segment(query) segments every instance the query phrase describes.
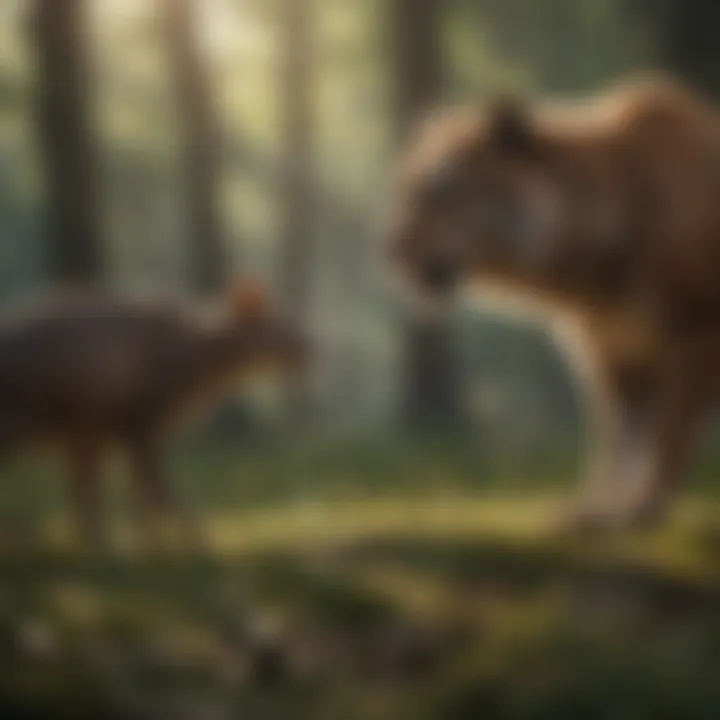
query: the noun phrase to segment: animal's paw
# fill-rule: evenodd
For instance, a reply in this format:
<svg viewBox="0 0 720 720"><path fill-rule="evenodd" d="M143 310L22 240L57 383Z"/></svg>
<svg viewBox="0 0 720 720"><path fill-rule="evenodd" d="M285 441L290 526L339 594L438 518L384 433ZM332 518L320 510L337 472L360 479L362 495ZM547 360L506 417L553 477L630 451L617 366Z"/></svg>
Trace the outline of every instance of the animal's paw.
<svg viewBox="0 0 720 720"><path fill-rule="evenodd" d="M577 537L588 536L595 536L625 530L645 531L653 529L664 520L667 514L668 504L665 498L658 496L653 496L619 507L596 506L585 504L577 505L563 512L555 524L557 534Z"/></svg>

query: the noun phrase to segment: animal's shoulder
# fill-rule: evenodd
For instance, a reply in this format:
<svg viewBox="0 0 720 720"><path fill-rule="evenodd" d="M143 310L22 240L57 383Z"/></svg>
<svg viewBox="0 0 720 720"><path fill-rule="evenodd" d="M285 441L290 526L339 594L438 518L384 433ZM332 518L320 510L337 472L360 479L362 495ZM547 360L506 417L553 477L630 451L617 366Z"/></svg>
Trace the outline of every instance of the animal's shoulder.
<svg viewBox="0 0 720 720"><path fill-rule="evenodd" d="M0 318L0 348L19 345L52 350L55 345L60 352L69 345L88 346L95 339L116 336L131 344L160 341L164 338L180 338L194 334L202 322L196 313L171 299L127 297L104 292L51 293L6 310Z"/></svg>

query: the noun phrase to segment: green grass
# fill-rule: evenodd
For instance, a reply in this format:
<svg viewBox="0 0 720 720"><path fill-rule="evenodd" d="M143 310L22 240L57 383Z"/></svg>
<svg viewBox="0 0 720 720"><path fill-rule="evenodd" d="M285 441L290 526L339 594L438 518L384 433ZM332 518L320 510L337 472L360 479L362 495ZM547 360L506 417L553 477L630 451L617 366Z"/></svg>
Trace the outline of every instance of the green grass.
<svg viewBox="0 0 720 720"><path fill-rule="evenodd" d="M554 513L571 480L572 461L556 457L533 461L535 474L519 477L509 463L502 472L476 449L437 443L424 445L288 443L281 454L273 443L252 446L185 447L173 460L182 487L202 508L212 542L205 553L176 547L148 555L126 547L112 554L80 553L69 545L57 469L42 463L24 463L8 470L2 507L20 524L29 523L38 531L26 538L17 526L6 527L0 550L0 717L165 717L454 720L468 718L716 718L720 711L720 525L702 462L695 471L693 492L662 532L578 541L551 532ZM124 525L123 492L114 493L116 522Z"/></svg>
<svg viewBox="0 0 720 720"><path fill-rule="evenodd" d="M293 437L281 438L269 436L243 440L193 440L176 442L168 456L172 475L186 496L208 511L249 508L253 510L295 504L366 498L452 496L521 495L566 492L574 486L579 464L578 449L571 443L546 448L488 447L481 440L430 439L414 443L391 435L351 439L343 438ZM3 491L0 495L0 511L22 522L43 519L64 509L64 491L61 469L50 459L26 459L2 468ZM705 447L693 461L686 486L688 494L704 498L717 498L720 490L720 447ZM122 458L110 463L107 480L111 488L111 506L122 508L131 499Z"/></svg>

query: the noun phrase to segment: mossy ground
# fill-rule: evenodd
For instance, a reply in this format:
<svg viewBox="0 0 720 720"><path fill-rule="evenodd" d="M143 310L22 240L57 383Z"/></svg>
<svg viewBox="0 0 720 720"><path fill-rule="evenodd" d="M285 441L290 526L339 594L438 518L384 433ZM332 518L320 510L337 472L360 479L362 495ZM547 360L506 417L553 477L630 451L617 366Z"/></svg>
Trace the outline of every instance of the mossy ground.
<svg viewBox="0 0 720 720"><path fill-rule="evenodd" d="M422 451L312 448L305 445L282 454L261 449L190 449L175 458L182 486L201 508L210 540L204 551L174 545L148 554L130 543L122 491L112 504L117 548L110 553L76 548L69 537L56 469L24 464L7 472L3 510L8 517L0 547L0 717L279 718L393 718L720 718L720 513L702 478L663 531L582 540L559 536L552 528L570 473L551 481L539 463L533 483L489 474L481 456L436 446Z"/></svg>

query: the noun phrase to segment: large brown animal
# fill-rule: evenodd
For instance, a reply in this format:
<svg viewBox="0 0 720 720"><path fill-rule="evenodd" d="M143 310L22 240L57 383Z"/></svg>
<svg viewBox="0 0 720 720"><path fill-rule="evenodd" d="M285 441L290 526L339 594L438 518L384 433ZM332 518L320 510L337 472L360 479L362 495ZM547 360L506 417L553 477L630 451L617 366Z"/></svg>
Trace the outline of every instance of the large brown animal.
<svg viewBox="0 0 720 720"><path fill-rule="evenodd" d="M303 342L297 333L271 311L258 288L246 286L233 293L227 306L212 314L202 314L169 302L119 299L96 293L55 296L8 315L0 324L0 450L11 451L41 442L60 446L71 468L71 487L81 530L89 541L102 540L99 481L101 460L105 450L115 445L131 459L143 516L151 531L159 513L176 502L162 466L162 445L175 420L201 403L213 402L228 386L256 368L270 365L285 371L294 371L303 357Z"/></svg>
<svg viewBox="0 0 720 720"><path fill-rule="evenodd" d="M491 284L531 298L565 334L594 400L595 439L586 485L572 518L583 526L649 522L664 514L682 473L682 466L700 421L715 401L720 387L720 118L709 104L688 90L664 78L625 85L584 104L542 107L506 98L481 109L442 113L427 123L413 143L404 170L392 253L397 263L429 296L443 296L462 279Z"/></svg>

